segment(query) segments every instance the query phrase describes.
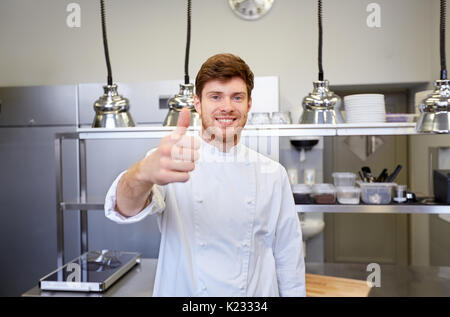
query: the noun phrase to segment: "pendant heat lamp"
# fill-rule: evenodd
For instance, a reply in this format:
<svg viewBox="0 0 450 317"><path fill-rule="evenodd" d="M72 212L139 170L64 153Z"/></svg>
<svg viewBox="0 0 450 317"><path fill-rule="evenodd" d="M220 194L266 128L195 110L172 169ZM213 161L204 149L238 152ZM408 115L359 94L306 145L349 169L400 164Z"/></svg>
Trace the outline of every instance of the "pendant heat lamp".
<svg viewBox="0 0 450 317"><path fill-rule="evenodd" d="M324 74L322 64L322 47L323 43L322 36L323 31L322 28L322 1L318 0L318 15L319 37L318 60L319 71L318 80L313 82L314 91L304 98L302 102L303 112L299 120L299 124L336 124L344 122L340 112L341 98L333 92L329 90L329 82L324 79Z"/></svg>
<svg viewBox="0 0 450 317"><path fill-rule="evenodd" d="M178 119L180 113L183 108L189 108L191 117L190 124L192 126L198 126L201 124L201 120L200 116L196 111L194 105L194 85L190 83L188 72L190 43L191 23L191 0L187 0L187 36L185 58L185 79L184 84L180 84L180 89L178 94L173 97L169 99L168 103L169 111L164 121L163 126L176 126Z"/></svg>
<svg viewBox="0 0 450 317"><path fill-rule="evenodd" d="M107 128L130 127L134 127L135 124L129 112L129 100L123 97L118 94L117 85L113 84L111 67L109 55L106 31L104 0L100 0L102 26L103 42L107 68L108 75L107 76L107 85L103 86L104 94L94 103L95 117L92 126L94 128Z"/></svg>
<svg viewBox="0 0 450 317"><path fill-rule="evenodd" d="M425 99L420 103L419 107L421 114L416 126L416 131L422 133L435 133L450 134L450 118L449 114L450 108L450 80L447 79L445 43L446 15L446 0L440 0L440 59L441 65L440 80L436 80L434 84L435 90Z"/></svg>

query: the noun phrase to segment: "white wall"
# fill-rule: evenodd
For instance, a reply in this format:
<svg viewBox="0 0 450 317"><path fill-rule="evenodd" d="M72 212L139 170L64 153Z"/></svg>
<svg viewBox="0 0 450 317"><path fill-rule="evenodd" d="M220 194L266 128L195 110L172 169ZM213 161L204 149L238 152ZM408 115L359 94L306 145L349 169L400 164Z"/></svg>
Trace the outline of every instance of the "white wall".
<svg viewBox="0 0 450 317"><path fill-rule="evenodd" d="M324 5L324 62L325 76L333 85L429 81L431 77L431 0L325 0ZM65 84L105 81L106 74L100 27L99 1L87 0L0 0L0 86ZM317 79L317 47L316 2L308 0L278 0L269 14L260 20L251 22L241 20L231 12L227 0L193 0L190 74L193 81L202 62L212 54L227 51L240 55L247 61L257 76L276 75L280 78L280 108L288 110L299 107L301 100L311 89L313 80ZM185 41L185 0L107 0L107 22L114 81L131 82L183 78ZM374 1L381 5L382 28L372 29L366 26L366 5ZM66 6L73 1L81 5L81 27L72 29L66 27Z"/></svg>

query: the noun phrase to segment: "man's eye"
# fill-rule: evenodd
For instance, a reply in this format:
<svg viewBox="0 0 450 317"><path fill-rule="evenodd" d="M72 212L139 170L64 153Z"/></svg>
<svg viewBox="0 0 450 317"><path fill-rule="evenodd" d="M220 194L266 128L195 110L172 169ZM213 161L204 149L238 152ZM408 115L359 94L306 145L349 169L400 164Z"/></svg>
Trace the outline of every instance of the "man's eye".
<svg viewBox="0 0 450 317"><path fill-rule="evenodd" d="M213 95L210 97L214 100L218 100L219 98L219 96L217 95Z"/></svg>
<svg viewBox="0 0 450 317"><path fill-rule="evenodd" d="M241 101L243 99L242 96L236 96L233 98L237 101Z"/></svg>

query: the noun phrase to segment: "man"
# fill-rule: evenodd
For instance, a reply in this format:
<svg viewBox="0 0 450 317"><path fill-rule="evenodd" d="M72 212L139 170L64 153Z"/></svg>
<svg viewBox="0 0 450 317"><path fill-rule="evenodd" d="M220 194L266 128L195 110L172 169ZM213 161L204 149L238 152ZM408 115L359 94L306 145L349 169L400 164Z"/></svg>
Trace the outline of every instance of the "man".
<svg viewBox="0 0 450 317"><path fill-rule="evenodd" d="M281 165L239 143L241 130L245 125L252 102L253 74L247 64L239 57L229 54L218 54L208 59L202 66L196 78L195 108L202 118L202 134L200 139L184 134L189 124L190 114L186 108L181 112L176 130L162 140L159 146L115 180L106 197L105 212L107 217L119 223L133 223L151 214L156 214L161 232L161 242L153 296L305 296L305 271L302 246L302 235L286 171Z"/></svg>

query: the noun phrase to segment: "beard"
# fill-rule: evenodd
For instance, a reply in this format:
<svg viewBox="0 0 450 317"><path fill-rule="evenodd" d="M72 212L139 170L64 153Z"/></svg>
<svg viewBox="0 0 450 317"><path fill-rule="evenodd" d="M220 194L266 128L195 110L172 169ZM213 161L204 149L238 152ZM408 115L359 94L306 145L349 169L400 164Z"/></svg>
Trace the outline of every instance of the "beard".
<svg viewBox="0 0 450 317"><path fill-rule="evenodd" d="M236 126L231 126L221 127L214 124L215 120L210 117L206 118L204 116L204 111L201 115L202 123L202 137L207 141L213 141L219 143L236 145L239 141L241 132L245 125L247 120L247 114L235 120L238 120L242 122Z"/></svg>

